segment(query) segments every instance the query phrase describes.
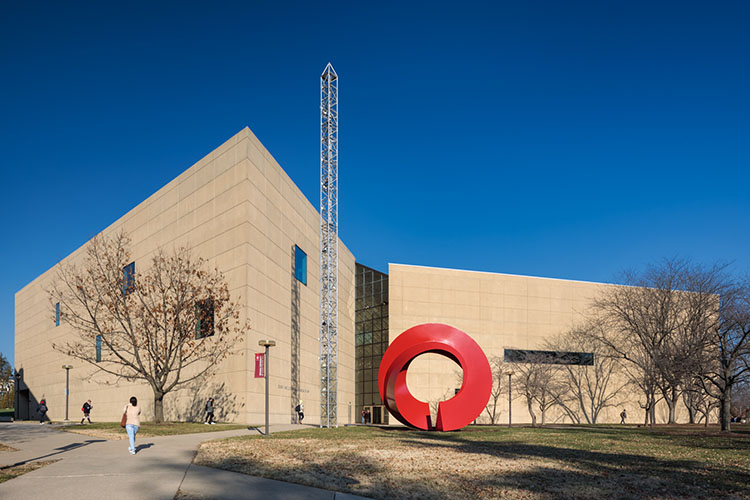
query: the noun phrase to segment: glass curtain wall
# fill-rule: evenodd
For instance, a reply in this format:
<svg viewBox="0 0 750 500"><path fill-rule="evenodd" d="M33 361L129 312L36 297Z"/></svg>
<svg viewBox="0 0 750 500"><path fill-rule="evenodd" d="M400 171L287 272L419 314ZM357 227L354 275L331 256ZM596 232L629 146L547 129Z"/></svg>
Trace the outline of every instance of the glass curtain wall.
<svg viewBox="0 0 750 500"><path fill-rule="evenodd" d="M355 358L355 397L356 405L354 417L360 423L362 412L366 409L370 411L369 422L387 424L388 418L379 394L377 383L380 362L389 342L388 335L388 275L357 263L356 265L355 344L356 353Z"/></svg>

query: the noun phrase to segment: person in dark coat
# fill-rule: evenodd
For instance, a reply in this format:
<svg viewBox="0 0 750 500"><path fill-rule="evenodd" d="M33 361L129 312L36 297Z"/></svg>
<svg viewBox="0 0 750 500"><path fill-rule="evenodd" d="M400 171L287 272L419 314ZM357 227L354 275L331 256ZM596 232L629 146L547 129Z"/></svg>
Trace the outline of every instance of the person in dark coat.
<svg viewBox="0 0 750 500"><path fill-rule="evenodd" d="M91 425L90 414L91 410L93 407L91 404L91 400L89 400L83 404L82 409L84 415L81 421L81 426L84 422L84 420L88 419L88 421Z"/></svg>
<svg viewBox="0 0 750 500"><path fill-rule="evenodd" d="M296 405L295 410L297 412L298 416L298 423L300 423L301 424L304 418L304 406L302 400L299 400L298 404Z"/></svg>
<svg viewBox="0 0 750 500"><path fill-rule="evenodd" d="M205 406L206 416L204 424L215 424L214 420L214 398L209 398Z"/></svg>
<svg viewBox="0 0 750 500"><path fill-rule="evenodd" d="M46 404L46 400L42 399L38 405L37 410L38 413L40 417L40 424L44 424L44 421L48 408Z"/></svg>

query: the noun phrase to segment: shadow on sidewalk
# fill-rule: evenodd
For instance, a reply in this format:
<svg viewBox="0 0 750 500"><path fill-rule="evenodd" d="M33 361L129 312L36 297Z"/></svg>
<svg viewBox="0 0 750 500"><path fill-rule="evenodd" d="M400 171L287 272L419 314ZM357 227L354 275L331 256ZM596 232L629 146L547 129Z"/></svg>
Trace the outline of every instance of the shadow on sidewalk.
<svg viewBox="0 0 750 500"><path fill-rule="evenodd" d="M98 439L88 440L82 442L74 443L53 449L57 450L51 453L4 466L0 467L0 471L32 462L57 455L83 447L94 443L105 442L107 440Z"/></svg>

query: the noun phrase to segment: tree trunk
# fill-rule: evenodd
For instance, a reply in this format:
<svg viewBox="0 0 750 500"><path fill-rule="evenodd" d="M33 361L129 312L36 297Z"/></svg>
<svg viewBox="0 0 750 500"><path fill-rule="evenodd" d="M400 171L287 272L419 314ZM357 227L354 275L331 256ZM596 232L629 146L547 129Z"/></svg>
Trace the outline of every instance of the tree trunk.
<svg viewBox="0 0 750 500"><path fill-rule="evenodd" d="M667 403L669 411L668 420L667 424L675 424L675 406L676 406L674 402L671 398L667 397L665 397L665 402Z"/></svg>
<svg viewBox="0 0 750 500"><path fill-rule="evenodd" d="M724 391L720 400L721 408L720 406L720 410L721 432L730 432L731 430L730 426L731 414L731 386L727 386Z"/></svg>
<svg viewBox="0 0 750 500"><path fill-rule="evenodd" d="M689 423L691 424L695 424L695 411L693 407L685 405L688 411L689 419Z"/></svg>
<svg viewBox="0 0 750 500"><path fill-rule="evenodd" d="M529 400L527 403L529 413L532 419L532 427L536 427L536 416L534 412L533 411L532 402Z"/></svg>
<svg viewBox="0 0 750 500"><path fill-rule="evenodd" d="M154 390L154 423L161 423L164 421L163 408L163 401L164 395L161 391Z"/></svg>
<svg viewBox="0 0 750 500"><path fill-rule="evenodd" d="M656 422L655 413L655 409L656 401L654 397L652 395L652 399L649 408L650 424L653 428Z"/></svg>

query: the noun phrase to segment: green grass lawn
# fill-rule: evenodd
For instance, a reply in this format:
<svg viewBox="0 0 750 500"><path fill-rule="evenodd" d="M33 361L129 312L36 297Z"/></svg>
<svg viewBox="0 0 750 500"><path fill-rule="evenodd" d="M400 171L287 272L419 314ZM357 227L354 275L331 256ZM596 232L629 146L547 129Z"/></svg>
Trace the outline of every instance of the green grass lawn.
<svg viewBox="0 0 750 500"><path fill-rule="evenodd" d="M334 429L311 429L275 434L271 438L243 437L203 443L195 463L276 479L382 499L518 498L539 500L562 499L750 499L750 433L747 426L737 426L731 436L724 436L695 427L675 426L652 429L611 426L577 426L537 428L471 427L458 432L438 433L409 430L401 428L349 427Z"/></svg>
<svg viewBox="0 0 750 500"><path fill-rule="evenodd" d="M167 422L158 424L151 422L142 422L138 434L139 437L150 437L209 432L213 432L248 428L248 426L236 424L227 424L205 425L201 423ZM94 423L81 425L78 423L62 426L61 429L71 432L90 435L110 439L126 439L126 434L125 429L121 427L119 422L96 422Z"/></svg>

